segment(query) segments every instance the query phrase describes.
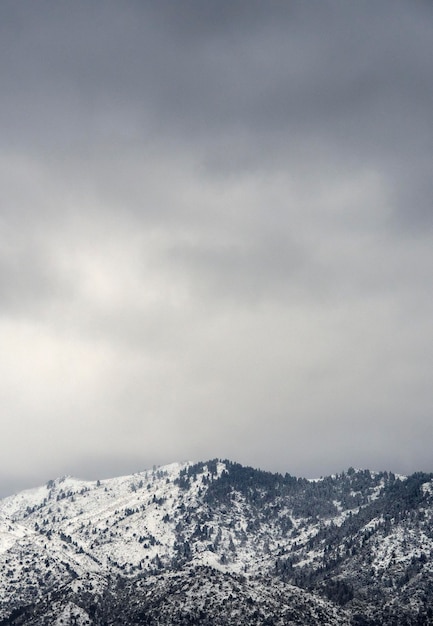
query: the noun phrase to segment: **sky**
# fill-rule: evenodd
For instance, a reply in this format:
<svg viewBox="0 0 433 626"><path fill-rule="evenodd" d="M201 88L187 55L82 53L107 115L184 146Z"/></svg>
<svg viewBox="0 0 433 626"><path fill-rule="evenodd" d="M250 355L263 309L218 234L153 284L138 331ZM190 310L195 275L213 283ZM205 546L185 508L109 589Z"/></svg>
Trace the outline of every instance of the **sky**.
<svg viewBox="0 0 433 626"><path fill-rule="evenodd" d="M93 479L135 472L176 461L226 458L267 470L311 477L339 472L351 466L396 472L433 471L433 289L433 176L433 5L426 0L307 1L209 0L89 1L5 0L0 5L0 396L2 435L0 439L0 496L64 475Z"/></svg>

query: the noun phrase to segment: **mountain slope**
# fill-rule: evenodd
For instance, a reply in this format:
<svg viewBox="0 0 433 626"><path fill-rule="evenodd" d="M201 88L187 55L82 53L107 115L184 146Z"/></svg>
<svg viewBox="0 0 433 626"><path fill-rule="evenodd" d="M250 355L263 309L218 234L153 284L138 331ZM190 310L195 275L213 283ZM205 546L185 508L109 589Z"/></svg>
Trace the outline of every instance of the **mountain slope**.
<svg viewBox="0 0 433 626"><path fill-rule="evenodd" d="M313 481L259 471L230 462L213 460L205 463L174 464L138 474L91 483L66 477L0 501L0 618L4 624L41 624L63 619L63 623L161 623L265 624L268 618L274 624L413 624L428 623L433 613L433 523L433 476L419 473L406 478L387 473L349 470L342 474Z"/></svg>
<svg viewBox="0 0 433 626"><path fill-rule="evenodd" d="M108 583L100 594L94 595L92 582L82 581L50 594L38 603L22 608L2 623L18 625L62 624L114 624L118 625L143 624L158 626L188 625L239 626L258 624L281 626L300 624L342 626L347 623L347 617L329 602L320 599L307 592L269 578L259 580L221 572L209 567L187 567L179 571L130 579L119 579Z"/></svg>

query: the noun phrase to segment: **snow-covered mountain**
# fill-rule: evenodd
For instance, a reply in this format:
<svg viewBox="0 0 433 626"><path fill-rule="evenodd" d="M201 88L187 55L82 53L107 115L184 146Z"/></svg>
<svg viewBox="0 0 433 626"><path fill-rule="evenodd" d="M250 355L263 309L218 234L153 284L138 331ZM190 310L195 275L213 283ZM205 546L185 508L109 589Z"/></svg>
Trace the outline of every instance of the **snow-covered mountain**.
<svg viewBox="0 0 433 626"><path fill-rule="evenodd" d="M433 624L433 476L419 473L408 477L354 470L315 481L264 472L226 461L214 460L202 463L175 464L123 477L91 482L65 477L0 501L0 624L313 624L352 624L357 626L381 624Z"/></svg>

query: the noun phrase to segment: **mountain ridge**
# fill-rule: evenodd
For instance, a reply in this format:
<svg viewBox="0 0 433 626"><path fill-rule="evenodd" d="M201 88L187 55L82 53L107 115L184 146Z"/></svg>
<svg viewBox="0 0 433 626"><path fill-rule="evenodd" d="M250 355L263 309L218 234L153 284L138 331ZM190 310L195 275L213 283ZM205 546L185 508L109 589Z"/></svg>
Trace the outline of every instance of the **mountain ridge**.
<svg viewBox="0 0 433 626"><path fill-rule="evenodd" d="M42 624L58 618L69 611L78 624L129 623L196 623L265 623L265 618L288 623L288 613L296 614L291 623L368 624L427 624L433 612L433 566L433 475L419 472L405 478L389 472L349 469L342 473L313 480L259 470L226 460L215 459L196 463L176 463L117 478L89 481L66 477L48 481L45 485L0 500L0 618L3 624ZM232 606L219 616L214 586L228 587ZM211 590L201 604L193 601L195 584L202 579ZM102 608L102 597L114 617L118 606L126 607L127 621L111 621ZM141 598L140 621L132 612L136 597ZM246 600L245 584L255 590ZM328 622L321 622L316 611L327 615ZM168 605L175 613L162 616ZM160 608L152 602L152 598L160 597ZM174 604L167 601L174 596L178 599ZM262 608L268 606L268 618Z"/></svg>

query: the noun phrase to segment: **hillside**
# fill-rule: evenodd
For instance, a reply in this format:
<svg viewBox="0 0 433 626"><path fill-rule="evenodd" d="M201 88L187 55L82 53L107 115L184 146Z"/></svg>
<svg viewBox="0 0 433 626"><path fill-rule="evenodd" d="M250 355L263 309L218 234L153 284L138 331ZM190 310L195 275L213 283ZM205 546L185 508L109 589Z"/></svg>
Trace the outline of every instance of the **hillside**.
<svg viewBox="0 0 433 626"><path fill-rule="evenodd" d="M350 469L346 472L314 481L252 469L227 461L214 460L202 463L175 464L123 477L91 482L65 477L0 501L0 624L288 624L351 624L355 626L432 624L433 620L433 475L418 473L408 477Z"/></svg>

